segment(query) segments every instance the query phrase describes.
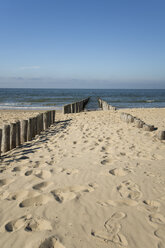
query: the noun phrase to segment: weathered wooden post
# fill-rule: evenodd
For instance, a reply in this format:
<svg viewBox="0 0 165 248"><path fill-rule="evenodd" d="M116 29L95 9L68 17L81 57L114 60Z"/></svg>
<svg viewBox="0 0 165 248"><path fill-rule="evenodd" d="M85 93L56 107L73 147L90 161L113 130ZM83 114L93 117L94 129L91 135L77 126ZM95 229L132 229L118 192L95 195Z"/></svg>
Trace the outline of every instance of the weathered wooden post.
<svg viewBox="0 0 165 248"><path fill-rule="evenodd" d="M16 146L19 147L21 143L21 137L20 139L21 134L20 125L20 121L17 121L16 124Z"/></svg>
<svg viewBox="0 0 165 248"><path fill-rule="evenodd" d="M152 125L144 124L143 127L144 130L147 131L154 131L154 126Z"/></svg>
<svg viewBox="0 0 165 248"><path fill-rule="evenodd" d="M5 152L9 151L10 149L10 125L4 125L2 133L2 151Z"/></svg>
<svg viewBox="0 0 165 248"><path fill-rule="evenodd" d="M81 112L80 111L80 102L77 102L77 113Z"/></svg>
<svg viewBox="0 0 165 248"><path fill-rule="evenodd" d="M81 101L80 104L80 111L83 111L84 107L83 109L83 101Z"/></svg>
<svg viewBox="0 0 165 248"><path fill-rule="evenodd" d="M62 113L65 114L65 106L62 106Z"/></svg>
<svg viewBox="0 0 165 248"><path fill-rule="evenodd" d="M128 114L127 113L123 113L122 116L122 120L125 122L127 122Z"/></svg>
<svg viewBox="0 0 165 248"><path fill-rule="evenodd" d="M29 142L30 141L31 141L33 137L33 118L29 118L28 123L28 138L27 136Z"/></svg>
<svg viewBox="0 0 165 248"><path fill-rule="evenodd" d="M32 118L32 138L34 138L35 134L35 121L33 116Z"/></svg>
<svg viewBox="0 0 165 248"><path fill-rule="evenodd" d="M16 146L16 123L11 123L10 126L10 150L14 149Z"/></svg>
<svg viewBox="0 0 165 248"><path fill-rule="evenodd" d="M55 110L53 110L53 123L55 123Z"/></svg>
<svg viewBox="0 0 165 248"><path fill-rule="evenodd" d="M36 122L37 126L36 131L37 135L40 134L40 117L39 113L36 117Z"/></svg>
<svg viewBox="0 0 165 248"><path fill-rule="evenodd" d="M41 113L40 116L40 132L44 130L43 125L43 113Z"/></svg>
<svg viewBox="0 0 165 248"><path fill-rule="evenodd" d="M53 123L53 110L50 111L51 119L51 126Z"/></svg>
<svg viewBox="0 0 165 248"><path fill-rule="evenodd" d="M165 131L159 131L157 135L158 139L163 140L165 140Z"/></svg>
<svg viewBox="0 0 165 248"><path fill-rule="evenodd" d="M127 123L131 123L134 122L134 117L132 115L128 114L127 117L127 121L126 119Z"/></svg>
<svg viewBox="0 0 165 248"><path fill-rule="evenodd" d="M43 127L45 131L48 127L48 116L47 112L44 112L43 115Z"/></svg>
<svg viewBox="0 0 165 248"><path fill-rule="evenodd" d="M75 103L72 103L71 105L72 113L75 113Z"/></svg>
<svg viewBox="0 0 165 248"><path fill-rule="evenodd" d="M79 112L81 112L81 100L79 103Z"/></svg>
<svg viewBox="0 0 165 248"><path fill-rule="evenodd" d="M74 106L74 113L76 113L77 109L77 105L75 101Z"/></svg>
<svg viewBox="0 0 165 248"><path fill-rule="evenodd" d="M2 129L0 129L0 155L1 157L1 153L2 143Z"/></svg>
<svg viewBox="0 0 165 248"><path fill-rule="evenodd" d="M21 143L24 144L22 143L27 142L28 138L28 120L22 120L21 125Z"/></svg>
<svg viewBox="0 0 165 248"><path fill-rule="evenodd" d="M42 133L40 132L43 131L43 113L42 113L38 115L37 116L37 134L38 134Z"/></svg>
<svg viewBox="0 0 165 248"><path fill-rule="evenodd" d="M141 120L139 119L135 119L134 117L134 121L137 128L142 128L145 123Z"/></svg>
<svg viewBox="0 0 165 248"><path fill-rule="evenodd" d="M34 123L34 138L37 134L37 117L33 117Z"/></svg>
<svg viewBox="0 0 165 248"><path fill-rule="evenodd" d="M69 103L67 106L67 115L69 112Z"/></svg>
<svg viewBox="0 0 165 248"><path fill-rule="evenodd" d="M50 111L47 111L48 119L48 127L50 127Z"/></svg>

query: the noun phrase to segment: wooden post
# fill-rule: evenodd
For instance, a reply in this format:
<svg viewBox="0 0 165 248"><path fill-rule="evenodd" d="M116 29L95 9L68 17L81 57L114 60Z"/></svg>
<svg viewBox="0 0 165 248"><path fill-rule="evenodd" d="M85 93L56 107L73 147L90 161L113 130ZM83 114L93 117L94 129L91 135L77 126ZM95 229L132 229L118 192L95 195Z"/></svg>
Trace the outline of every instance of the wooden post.
<svg viewBox="0 0 165 248"><path fill-rule="evenodd" d="M16 124L16 146L19 147L21 143L21 138L20 137L21 133L20 126L20 121L17 121Z"/></svg>
<svg viewBox="0 0 165 248"><path fill-rule="evenodd" d="M63 114L65 114L65 104L62 109Z"/></svg>
<svg viewBox="0 0 165 248"><path fill-rule="evenodd" d="M43 115L43 127L45 131L48 127L48 116L47 112L44 112Z"/></svg>
<svg viewBox="0 0 165 248"><path fill-rule="evenodd" d="M72 114L73 112L72 103L70 104L71 112Z"/></svg>
<svg viewBox="0 0 165 248"><path fill-rule="evenodd" d="M2 129L0 129L0 155L1 157L1 153L2 143Z"/></svg>
<svg viewBox="0 0 165 248"><path fill-rule="evenodd" d="M158 139L163 140L165 140L165 131L159 131L157 135Z"/></svg>
<svg viewBox="0 0 165 248"><path fill-rule="evenodd" d="M49 111L51 112L51 124L55 123L54 122L53 119L54 117L53 110Z"/></svg>
<svg viewBox="0 0 165 248"><path fill-rule="evenodd" d="M78 104L74 103L74 113L76 113L77 109L77 105Z"/></svg>
<svg viewBox="0 0 165 248"><path fill-rule="evenodd" d="M79 113L79 102L76 102L76 113Z"/></svg>
<svg viewBox="0 0 165 248"><path fill-rule="evenodd" d="M48 127L52 126L51 125L51 111L48 111Z"/></svg>
<svg viewBox="0 0 165 248"><path fill-rule="evenodd" d="M39 113L36 117L36 133L37 135L40 134L40 117Z"/></svg>
<svg viewBox="0 0 165 248"><path fill-rule="evenodd" d="M155 126L151 125L144 124L143 127L144 130L147 131L154 131L154 127Z"/></svg>
<svg viewBox="0 0 165 248"><path fill-rule="evenodd" d="M40 132L43 131L43 113L42 113L38 115L37 116L37 134L38 134L42 133Z"/></svg>
<svg viewBox="0 0 165 248"><path fill-rule="evenodd" d="M131 123L134 122L134 117L132 115L128 114L127 117L127 123Z"/></svg>
<svg viewBox="0 0 165 248"><path fill-rule="evenodd" d="M141 128L142 128L145 123L139 119L135 119L134 117L134 120L136 127Z"/></svg>
<svg viewBox="0 0 165 248"><path fill-rule="evenodd" d="M28 141L31 141L33 137L33 118L29 118L28 123Z"/></svg>
<svg viewBox="0 0 165 248"><path fill-rule="evenodd" d="M53 123L55 123L55 110L53 110Z"/></svg>
<svg viewBox="0 0 165 248"><path fill-rule="evenodd" d="M71 106L73 105L69 104L69 113L73 113L72 112Z"/></svg>
<svg viewBox="0 0 165 248"><path fill-rule="evenodd" d="M40 131L43 131L44 130L43 125L43 113L41 113L40 116Z"/></svg>
<svg viewBox="0 0 165 248"><path fill-rule="evenodd" d="M52 110L48 112L50 112L50 127L52 124L53 116L52 115Z"/></svg>
<svg viewBox="0 0 165 248"><path fill-rule="evenodd" d="M33 116L32 118L32 138L36 137L35 136L35 121Z"/></svg>
<svg viewBox="0 0 165 248"><path fill-rule="evenodd" d="M72 105L71 110L72 108L72 113L75 113L75 103L70 104Z"/></svg>
<svg viewBox="0 0 165 248"><path fill-rule="evenodd" d="M34 138L37 134L37 117L33 117L33 128L34 132L33 130L34 134L33 132L34 137L33 135Z"/></svg>
<svg viewBox="0 0 165 248"><path fill-rule="evenodd" d="M22 120L21 125L21 143L24 144L22 143L27 142L28 138L28 120Z"/></svg>
<svg viewBox="0 0 165 248"><path fill-rule="evenodd" d="M5 152L9 151L10 149L10 125L4 125L2 133L2 151Z"/></svg>
<svg viewBox="0 0 165 248"><path fill-rule="evenodd" d="M83 101L80 101L79 109L81 113L82 110L83 112Z"/></svg>
<svg viewBox="0 0 165 248"><path fill-rule="evenodd" d="M10 126L10 150L14 149L16 146L16 123L11 123Z"/></svg>

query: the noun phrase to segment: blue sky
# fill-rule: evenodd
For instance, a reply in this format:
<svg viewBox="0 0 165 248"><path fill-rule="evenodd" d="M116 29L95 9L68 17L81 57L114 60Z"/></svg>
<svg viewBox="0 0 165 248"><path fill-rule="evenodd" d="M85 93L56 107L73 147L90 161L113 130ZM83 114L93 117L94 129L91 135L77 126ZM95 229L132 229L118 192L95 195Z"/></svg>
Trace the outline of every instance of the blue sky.
<svg viewBox="0 0 165 248"><path fill-rule="evenodd" d="M17 87L84 88L165 88L165 0L51 0L0 0L0 87Z"/></svg>

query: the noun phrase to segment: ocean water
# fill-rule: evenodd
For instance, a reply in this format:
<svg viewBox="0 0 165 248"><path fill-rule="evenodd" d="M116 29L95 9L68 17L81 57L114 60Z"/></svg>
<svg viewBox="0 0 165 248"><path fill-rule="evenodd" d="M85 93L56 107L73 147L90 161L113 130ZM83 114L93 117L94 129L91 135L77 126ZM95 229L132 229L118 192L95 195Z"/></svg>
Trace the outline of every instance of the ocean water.
<svg viewBox="0 0 165 248"><path fill-rule="evenodd" d="M144 107L146 108L161 107L165 107L165 90L152 90L118 89L10 89L0 88L0 109L59 109L65 104L78 101L89 96L91 97L86 109L98 109L98 103L97 99L99 97L106 101L110 104L118 108L140 108Z"/></svg>

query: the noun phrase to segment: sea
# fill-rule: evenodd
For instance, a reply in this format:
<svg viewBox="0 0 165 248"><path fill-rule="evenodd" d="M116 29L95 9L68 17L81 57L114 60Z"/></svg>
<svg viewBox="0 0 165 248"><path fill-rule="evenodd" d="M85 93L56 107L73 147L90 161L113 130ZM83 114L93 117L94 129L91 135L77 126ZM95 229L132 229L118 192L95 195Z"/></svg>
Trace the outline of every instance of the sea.
<svg viewBox="0 0 165 248"><path fill-rule="evenodd" d="M99 108L98 103L98 98L101 98L106 101L113 106L120 108L161 108L165 107L165 89L42 89L8 88L0 88L0 109L27 109L38 110L57 109L61 109L63 105L74 102L78 101L85 98L90 97L90 101L86 107L89 110L95 110Z"/></svg>

